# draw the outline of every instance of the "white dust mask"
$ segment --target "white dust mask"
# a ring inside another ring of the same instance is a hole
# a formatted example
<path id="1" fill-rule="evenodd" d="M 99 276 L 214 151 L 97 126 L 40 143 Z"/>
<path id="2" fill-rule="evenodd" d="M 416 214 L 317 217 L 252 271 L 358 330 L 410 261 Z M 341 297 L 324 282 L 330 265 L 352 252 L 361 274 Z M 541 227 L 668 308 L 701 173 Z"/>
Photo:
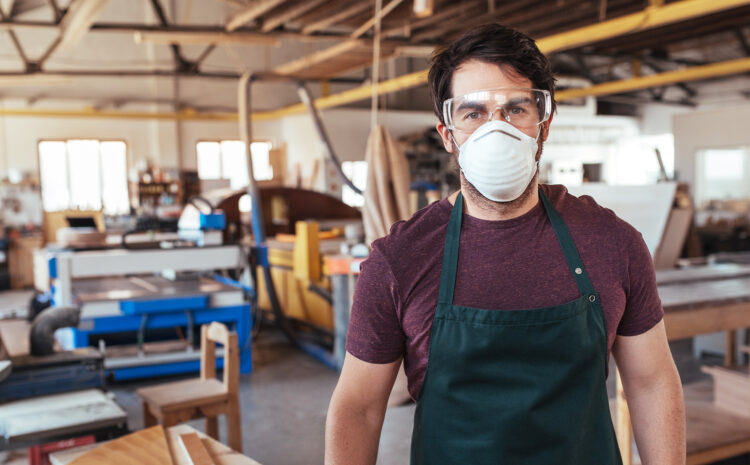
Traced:
<path id="1" fill-rule="evenodd" d="M 507 202 L 517 199 L 525 190 L 535 175 L 537 166 L 535 158 L 538 147 L 536 139 L 527 135 L 512 125 L 502 120 L 492 120 L 476 129 L 466 142 L 459 147 L 458 163 L 465 177 L 482 195 L 491 200 L 501 202 Z"/>

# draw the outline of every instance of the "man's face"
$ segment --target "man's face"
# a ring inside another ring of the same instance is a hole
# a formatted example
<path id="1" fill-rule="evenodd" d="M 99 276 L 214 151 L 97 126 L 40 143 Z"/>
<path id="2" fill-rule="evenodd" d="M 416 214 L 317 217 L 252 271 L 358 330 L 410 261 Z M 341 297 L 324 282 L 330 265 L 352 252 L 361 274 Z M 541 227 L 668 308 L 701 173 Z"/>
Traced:
<path id="1" fill-rule="evenodd" d="M 532 88 L 533 86 L 530 80 L 517 73 L 511 68 L 498 66 L 498 65 L 478 60 L 469 60 L 460 65 L 454 72 L 452 78 L 452 97 L 464 95 L 478 90 L 508 87 Z M 458 149 L 454 145 L 450 130 L 443 123 L 437 123 L 437 129 L 441 136 L 445 148 L 449 153 L 458 154 Z M 539 129 L 535 128 L 519 129 L 528 135 L 535 138 L 539 135 L 543 143 L 547 138 L 551 117 L 541 125 L 541 131 L 538 135 Z M 453 131 L 453 137 L 458 145 L 462 144 L 472 135 L 459 131 Z M 497 114 L 494 118 L 500 118 Z"/>

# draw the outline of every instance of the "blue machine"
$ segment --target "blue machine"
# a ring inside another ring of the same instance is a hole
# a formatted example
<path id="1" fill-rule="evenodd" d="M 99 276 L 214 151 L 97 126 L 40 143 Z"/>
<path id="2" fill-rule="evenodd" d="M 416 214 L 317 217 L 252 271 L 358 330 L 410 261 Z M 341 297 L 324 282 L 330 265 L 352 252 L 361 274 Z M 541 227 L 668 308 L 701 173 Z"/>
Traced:
<path id="1" fill-rule="evenodd" d="M 53 305 L 80 307 L 80 322 L 77 327 L 58 330 L 56 336 L 66 350 L 99 345 L 105 352 L 104 370 L 118 380 L 159 376 L 199 371 L 200 351 L 195 348 L 197 327 L 215 321 L 224 323 L 238 334 L 241 373 L 249 373 L 251 369 L 251 309 L 244 290 L 214 278 L 212 271 L 226 269 L 238 270 L 248 265 L 239 246 L 219 246 L 181 247 L 169 249 L 123 249 L 84 251 L 59 250 L 49 252 L 49 271 L 52 285 Z M 202 239 L 197 243 L 220 241 L 225 219 L 223 212 L 193 214 L 192 225 L 201 227 L 181 229 L 180 233 L 190 231 Z M 222 349 L 217 349 L 218 366 L 223 364 Z"/>

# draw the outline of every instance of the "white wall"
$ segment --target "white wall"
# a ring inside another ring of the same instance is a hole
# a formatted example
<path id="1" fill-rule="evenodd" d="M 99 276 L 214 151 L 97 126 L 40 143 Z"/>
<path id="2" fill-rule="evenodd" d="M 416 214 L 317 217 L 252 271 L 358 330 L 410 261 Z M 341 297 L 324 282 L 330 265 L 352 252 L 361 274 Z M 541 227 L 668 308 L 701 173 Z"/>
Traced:
<path id="1" fill-rule="evenodd" d="M 689 113 L 674 115 L 673 122 L 675 149 L 675 168 L 679 181 L 688 183 L 694 187 L 696 178 L 695 167 L 695 159 L 696 153 L 699 149 L 714 148 L 726 148 L 750 145 L 750 131 L 747 126 L 750 119 L 750 103 L 741 106 L 727 107 L 717 110 L 699 110 Z"/>
<path id="2" fill-rule="evenodd" d="M 142 160 L 150 160 L 157 166 L 164 168 L 196 169 L 196 142 L 206 139 L 236 139 L 240 137 L 238 122 L 185 121 L 180 123 L 173 121 L 76 118 L 18 117 L 0 117 L 0 178 L 6 177 L 10 169 L 38 175 L 38 141 L 45 139 L 94 138 L 99 139 L 124 139 L 128 146 L 128 166 L 132 167 Z M 253 138 L 269 140 L 276 146 L 286 143 L 288 168 L 290 173 L 295 163 L 300 163 L 303 176 L 310 176 L 315 159 L 323 160 L 324 154 L 311 118 L 307 113 L 277 120 L 253 122 Z M 335 151 L 341 160 L 364 160 L 367 140 L 370 130 L 370 111 L 357 109 L 334 109 L 322 112 L 323 121 Z M 386 126 L 394 138 L 434 127 L 436 118 L 429 112 L 401 112 L 381 112 L 380 122 Z M 319 176 L 317 186 L 322 187 L 323 177 Z"/>
<path id="3" fill-rule="evenodd" d="M 321 112 L 321 117 L 334 150 L 341 161 L 351 161 L 364 160 L 370 129 L 370 111 L 362 109 L 333 109 Z M 324 153 L 311 116 L 306 113 L 283 118 L 280 125 L 280 137 L 287 145 L 287 165 L 290 173 L 295 163 L 299 163 L 302 177 L 311 176 L 315 159 L 323 161 Z M 401 136 L 418 132 L 434 127 L 437 120 L 433 113 L 427 112 L 395 111 L 380 111 L 379 122 L 387 128 L 391 136 L 396 139 Z M 321 190 L 324 182 L 323 176 L 319 176 L 315 186 Z"/>

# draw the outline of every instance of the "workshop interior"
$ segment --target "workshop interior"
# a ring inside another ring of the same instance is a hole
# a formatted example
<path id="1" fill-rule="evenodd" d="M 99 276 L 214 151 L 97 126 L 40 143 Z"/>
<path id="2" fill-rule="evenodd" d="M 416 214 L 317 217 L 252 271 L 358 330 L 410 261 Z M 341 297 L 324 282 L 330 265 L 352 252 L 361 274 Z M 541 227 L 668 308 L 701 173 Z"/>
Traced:
<path id="1" fill-rule="evenodd" d="M 467 30 L 485 23 L 502 23 L 531 36 L 552 64 L 557 106 L 538 167 L 539 183 L 564 185 L 573 196 L 588 195 L 639 230 L 652 257 L 671 350 L 682 379 L 686 408 L 688 465 L 750 463 L 750 15 L 748 0 L 0 0 L 0 464 L 223 464 L 304 465 L 324 463 L 325 416 L 346 352 L 346 336 L 360 265 L 394 224 L 460 189 L 459 167 L 442 142 L 427 83 L 432 57 Z M 378 465 L 407 465 L 415 406 L 402 369 L 391 394 L 381 437 Z M 641 464 L 620 379 L 612 361 L 606 388 L 624 464 Z"/>

